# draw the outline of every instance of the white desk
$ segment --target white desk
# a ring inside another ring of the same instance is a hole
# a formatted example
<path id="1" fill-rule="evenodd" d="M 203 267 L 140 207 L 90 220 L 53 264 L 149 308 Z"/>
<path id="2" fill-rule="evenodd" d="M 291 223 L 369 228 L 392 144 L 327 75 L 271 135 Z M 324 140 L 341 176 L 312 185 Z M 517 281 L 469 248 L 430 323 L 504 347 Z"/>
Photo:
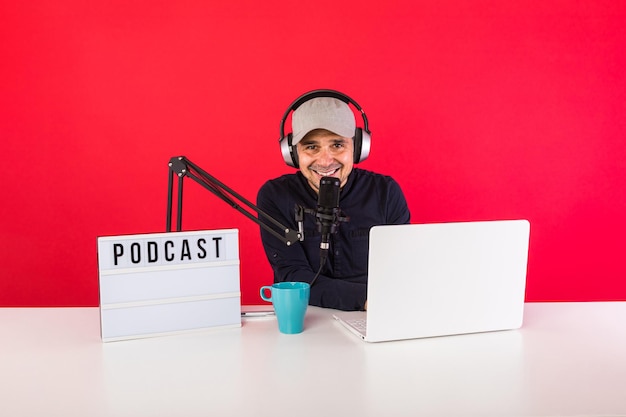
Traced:
<path id="1" fill-rule="evenodd" d="M 526 304 L 525 323 L 522 330 L 376 344 L 361 342 L 331 319 L 332 310 L 309 308 L 304 333 L 297 335 L 281 335 L 274 319 L 247 319 L 242 328 L 102 344 L 99 337 L 99 313 L 97 308 L 32 309 L 0 309 L 0 415 L 5 416 L 77 416 L 86 417 L 109 416 L 322 416 L 549 416 L 626 415 L 626 302 L 606 303 Z"/>

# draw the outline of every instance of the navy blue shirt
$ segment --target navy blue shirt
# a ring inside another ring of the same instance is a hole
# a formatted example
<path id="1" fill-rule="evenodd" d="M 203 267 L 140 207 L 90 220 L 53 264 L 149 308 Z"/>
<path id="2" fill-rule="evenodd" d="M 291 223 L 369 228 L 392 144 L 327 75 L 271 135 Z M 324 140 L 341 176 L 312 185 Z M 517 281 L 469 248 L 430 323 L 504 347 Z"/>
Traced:
<path id="1" fill-rule="evenodd" d="M 349 175 L 346 185 L 341 189 L 339 204 L 342 215 L 349 217 L 349 222 L 340 222 L 336 233 L 331 235 L 328 259 L 320 275 L 311 289 L 310 304 L 318 306 L 343 310 L 363 310 L 367 296 L 367 278 L 369 231 L 373 225 L 410 223 L 410 215 L 405 198 L 397 182 L 390 177 L 356 168 Z M 290 281 L 311 282 L 319 268 L 321 238 L 314 215 L 304 214 L 304 241 L 288 246 L 266 231 L 261 229 L 262 242 L 268 259 L 273 269 L 275 282 Z M 316 209 L 318 197 L 301 172 L 287 174 L 267 182 L 260 189 L 257 198 L 258 207 L 283 224 L 296 230 L 295 209 L 297 205 L 310 209 Z"/>

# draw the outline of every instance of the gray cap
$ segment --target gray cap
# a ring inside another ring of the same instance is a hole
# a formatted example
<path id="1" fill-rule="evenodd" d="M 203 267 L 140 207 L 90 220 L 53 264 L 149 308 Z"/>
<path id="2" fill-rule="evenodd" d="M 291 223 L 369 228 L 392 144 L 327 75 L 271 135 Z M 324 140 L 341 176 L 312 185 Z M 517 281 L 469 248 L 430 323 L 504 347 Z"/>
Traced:
<path id="1" fill-rule="evenodd" d="M 298 107 L 292 114 L 292 145 L 297 144 L 306 134 L 315 129 L 325 129 L 340 136 L 352 138 L 355 135 L 356 125 L 354 114 L 347 104 L 341 100 L 330 97 L 319 97 L 307 101 Z"/>

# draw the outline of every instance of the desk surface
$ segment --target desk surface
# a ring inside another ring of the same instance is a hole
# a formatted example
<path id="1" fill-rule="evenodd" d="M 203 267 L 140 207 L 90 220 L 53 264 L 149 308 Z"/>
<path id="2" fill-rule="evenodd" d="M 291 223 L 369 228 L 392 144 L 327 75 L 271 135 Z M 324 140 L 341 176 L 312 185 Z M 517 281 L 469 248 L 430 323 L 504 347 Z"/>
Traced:
<path id="1" fill-rule="evenodd" d="M 98 308 L 0 309 L 0 408 L 5 416 L 117 416 L 337 416 L 599 416 L 626 415 L 626 302 L 600 303 L 527 303 L 522 330 L 373 344 L 365 343 L 353 336 L 331 318 L 332 310 L 309 308 L 304 332 L 298 335 L 283 335 L 278 332 L 275 318 L 246 319 L 241 328 L 102 344 L 99 335 L 99 313 Z"/>

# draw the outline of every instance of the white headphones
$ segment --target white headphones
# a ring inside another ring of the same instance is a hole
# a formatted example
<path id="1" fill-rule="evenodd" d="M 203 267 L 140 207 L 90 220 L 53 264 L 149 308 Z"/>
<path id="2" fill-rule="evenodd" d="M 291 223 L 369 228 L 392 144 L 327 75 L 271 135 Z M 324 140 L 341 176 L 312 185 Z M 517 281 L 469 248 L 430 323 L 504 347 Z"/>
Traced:
<path id="1" fill-rule="evenodd" d="M 293 134 L 289 133 L 285 136 L 285 123 L 290 113 L 294 111 L 304 103 L 312 99 L 320 97 L 331 97 L 352 105 L 360 112 L 363 119 L 363 128 L 356 127 L 354 137 L 353 135 L 354 147 L 354 163 L 358 163 L 364 161 L 369 155 L 371 144 L 371 133 L 368 127 L 368 120 L 366 115 L 360 106 L 352 99 L 343 93 L 333 90 L 322 89 L 318 90 L 314 90 L 304 94 L 295 100 L 289 107 L 281 120 L 280 129 L 280 137 L 279 142 L 283 159 L 287 165 L 297 168 L 299 167 L 296 146 L 293 145 Z"/>

